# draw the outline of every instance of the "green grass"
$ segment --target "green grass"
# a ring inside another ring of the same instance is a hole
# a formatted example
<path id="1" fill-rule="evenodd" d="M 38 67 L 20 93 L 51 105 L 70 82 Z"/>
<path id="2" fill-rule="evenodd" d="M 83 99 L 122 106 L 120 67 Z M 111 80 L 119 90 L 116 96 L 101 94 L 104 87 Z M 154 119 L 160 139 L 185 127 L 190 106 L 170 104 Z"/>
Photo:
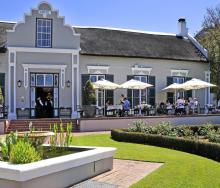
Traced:
<path id="1" fill-rule="evenodd" d="M 132 186 L 132 187 L 145 188 L 145 187 L 152 188 L 220 188 L 220 163 L 198 156 L 178 151 L 157 147 L 147 145 L 135 144 L 131 143 L 117 142 L 111 139 L 109 135 L 91 135 L 87 136 L 74 137 L 73 145 L 77 145 L 98 146 L 103 146 L 116 147 L 117 151 L 114 157 L 121 159 L 128 159 L 135 160 L 156 162 L 160 162 L 164 163 L 164 165 Z"/>

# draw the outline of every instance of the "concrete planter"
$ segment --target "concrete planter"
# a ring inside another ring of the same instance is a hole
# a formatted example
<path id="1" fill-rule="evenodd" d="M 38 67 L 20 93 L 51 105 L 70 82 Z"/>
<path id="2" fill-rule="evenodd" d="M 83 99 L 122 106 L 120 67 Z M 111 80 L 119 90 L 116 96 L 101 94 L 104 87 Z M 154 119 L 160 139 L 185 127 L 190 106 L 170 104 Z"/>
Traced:
<path id="1" fill-rule="evenodd" d="M 9 188 L 37 188 L 41 187 L 54 188 L 63 188 L 68 187 L 79 182 L 87 179 L 107 171 L 111 170 L 113 167 L 113 155 L 116 150 L 115 148 L 99 147 L 76 147 L 71 146 L 70 149 L 87 150 L 77 153 L 63 156 L 44 160 L 32 163 L 19 165 L 10 164 L 7 162 L 0 162 L 0 187 Z"/>
<path id="2" fill-rule="evenodd" d="M 83 105 L 83 109 L 85 117 L 90 118 L 95 116 L 96 112 L 96 106 L 94 105 Z"/>

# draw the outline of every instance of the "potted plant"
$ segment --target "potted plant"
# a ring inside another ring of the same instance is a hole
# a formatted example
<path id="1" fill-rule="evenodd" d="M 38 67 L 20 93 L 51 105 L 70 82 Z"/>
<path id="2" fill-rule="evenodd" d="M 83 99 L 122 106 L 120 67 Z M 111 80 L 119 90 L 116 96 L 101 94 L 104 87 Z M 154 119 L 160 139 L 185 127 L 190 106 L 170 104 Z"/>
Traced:
<path id="1" fill-rule="evenodd" d="M 82 100 L 83 110 L 86 118 L 87 117 L 94 117 L 96 113 L 96 95 L 95 90 L 91 81 L 89 79 L 86 83 L 85 87 L 83 89 L 83 98 L 82 96 L 83 102 Z"/>

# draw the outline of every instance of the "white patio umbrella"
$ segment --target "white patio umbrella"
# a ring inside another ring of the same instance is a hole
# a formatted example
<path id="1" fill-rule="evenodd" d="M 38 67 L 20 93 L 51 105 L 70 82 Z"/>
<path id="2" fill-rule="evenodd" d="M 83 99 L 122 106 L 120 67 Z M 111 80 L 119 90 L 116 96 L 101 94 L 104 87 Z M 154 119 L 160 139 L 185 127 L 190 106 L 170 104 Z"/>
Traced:
<path id="1" fill-rule="evenodd" d="M 195 90 L 211 87 L 216 87 L 216 85 L 203 81 L 199 79 L 194 78 L 190 80 L 185 82 L 186 83 L 181 84 L 181 87 L 185 90 Z"/>
<path id="2" fill-rule="evenodd" d="M 97 89 L 102 89 L 104 93 L 104 98 L 103 96 L 104 103 L 103 101 L 104 107 L 104 111 L 105 109 L 105 90 L 114 90 L 120 87 L 119 85 L 104 79 L 100 79 L 102 80 L 99 80 L 93 83 L 94 88 Z"/>
<path id="3" fill-rule="evenodd" d="M 181 84 L 184 90 L 192 90 L 192 97 L 195 98 L 195 90 L 206 88 L 212 87 L 216 87 L 216 85 L 203 81 L 199 79 L 194 78 L 190 80 L 182 84 Z M 194 114 L 194 110 L 193 108 L 193 112 Z"/>
<path id="4" fill-rule="evenodd" d="M 170 92 L 174 92 L 174 102 L 176 102 L 177 95 L 176 97 L 177 91 L 183 90 L 183 88 L 182 84 L 176 83 L 174 83 L 168 86 L 161 90 L 163 91 Z"/>
<path id="5" fill-rule="evenodd" d="M 120 85 L 114 83 L 104 79 L 100 79 L 102 80 L 99 80 L 93 83 L 94 87 L 94 88 L 98 89 L 109 90 L 114 90 L 120 87 Z"/>
<path id="6" fill-rule="evenodd" d="M 152 87 L 153 85 L 146 83 L 142 82 L 138 80 L 137 80 L 132 79 L 120 85 L 120 88 L 127 89 L 132 89 L 132 108 L 133 106 L 133 90 L 135 89 L 139 90 L 139 104 L 141 107 L 141 90 L 145 89 L 149 87 Z M 138 112 L 141 113 L 141 111 Z"/>

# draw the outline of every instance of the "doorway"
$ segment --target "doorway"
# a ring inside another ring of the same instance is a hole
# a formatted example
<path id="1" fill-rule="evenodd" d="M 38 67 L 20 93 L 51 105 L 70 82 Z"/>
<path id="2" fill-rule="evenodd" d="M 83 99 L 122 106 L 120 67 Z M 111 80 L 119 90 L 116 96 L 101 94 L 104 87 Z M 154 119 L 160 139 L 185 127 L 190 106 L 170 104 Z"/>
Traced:
<path id="1" fill-rule="evenodd" d="M 49 87 L 36 87 L 36 104 L 35 111 L 36 109 L 35 115 L 36 113 L 36 118 L 52 118 L 53 116 L 53 92 L 54 94 L 53 88 Z"/>
<path id="2" fill-rule="evenodd" d="M 30 117 L 33 118 L 48 118 L 59 117 L 59 74 L 57 73 L 31 73 L 30 76 Z"/>

